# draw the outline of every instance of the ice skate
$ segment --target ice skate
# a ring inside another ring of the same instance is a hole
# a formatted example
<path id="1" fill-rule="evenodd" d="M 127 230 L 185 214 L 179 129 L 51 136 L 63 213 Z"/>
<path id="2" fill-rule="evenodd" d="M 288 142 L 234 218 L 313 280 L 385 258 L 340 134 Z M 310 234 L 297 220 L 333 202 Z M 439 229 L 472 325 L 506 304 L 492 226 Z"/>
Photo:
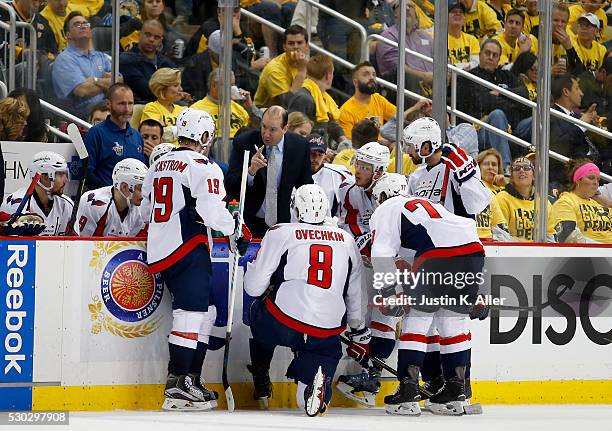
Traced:
<path id="1" fill-rule="evenodd" d="M 442 375 L 440 375 L 435 378 L 429 381 L 425 381 L 422 387 L 426 391 L 432 394 L 432 395 L 436 395 L 440 393 L 443 389 L 444 385 L 444 379 Z M 429 397 L 421 393 L 421 399 L 424 400 L 423 410 L 429 410 L 429 405 L 430 407 L 431 402 Z"/>
<path id="2" fill-rule="evenodd" d="M 313 417 L 325 413 L 327 406 L 325 402 L 326 382 L 326 378 L 322 371 L 321 367 L 319 366 L 318 370 L 311 384 L 307 386 L 304 393 L 305 403 L 305 412 L 309 417 Z"/>
<path id="3" fill-rule="evenodd" d="M 175 411 L 205 411 L 217 407 L 217 402 L 210 391 L 204 392 L 195 385 L 190 376 L 178 376 L 170 375 L 167 380 L 165 392 L 166 397 L 162 406 L 162 410 Z"/>
<path id="4" fill-rule="evenodd" d="M 433 413 L 439 415 L 460 415 L 464 414 L 464 408 L 466 404 L 465 381 L 465 367 L 456 367 L 456 375 L 447 380 L 442 391 L 430 399 L 429 410 Z"/>
<path id="5" fill-rule="evenodd" d="M 189 373 L 189 377 L 191 377 L 193 384 L 199 389 L 209 398 L 211 398 L 217 400 L 219 399 L 218 392 L 207 388 L 206 389 L 205 384 L 201 376 L 202 375 L 190 374 Z"/>
<path id="6" fill-rule="evenodd" d="M 339 376 L 336 388 L 346 397 L 370 408 L 375 407 L 375 397 L 380 389 L 380 376 L 381 372 L 378 368 L 370 367 L 369 370 L 363 370 L 360 374 L 350 375 L 343 375 Z"/>
<path id="7" fill-rule="evenodd" d="M 404 378 L 394 393 L 385 397 L 384 400 L 386 412 L 390 414 L 417 416 L 421 414 L 421 410 L 419 404 L 421 397 L 419 390 L 418 383 L 419 369 L 415 366 L 410 366 L 408 370 L 409 376 Z"/>
<path id="8" fill-rule="evenodd" d="M 247 365 L 247 369 L 252 373 L 254 385 L 253 398 L 259 402 L 261 408 L 265 410 L 269 410 L 269 400 L 272 395 L 272 385 L 270 379 L 268 370 L 264 370 L 258 369 L 252 365 Z"/>

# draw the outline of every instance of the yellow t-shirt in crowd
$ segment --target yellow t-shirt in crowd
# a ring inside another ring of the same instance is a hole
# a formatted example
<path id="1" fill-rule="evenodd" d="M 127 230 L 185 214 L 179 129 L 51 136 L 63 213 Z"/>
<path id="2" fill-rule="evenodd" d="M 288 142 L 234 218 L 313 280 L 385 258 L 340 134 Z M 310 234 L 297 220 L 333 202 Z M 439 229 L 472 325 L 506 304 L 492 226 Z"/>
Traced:
<path id="1" fill-rule="evenodd" d="M 476 217 L 477 230 L 479 238 L 492 240 L 492 227 L 496 226 L 500 224 L 505 224 L 505 220 L 498 203 L 495 199 L 492 199 L 491 204 L 480 213 Z M 504 188 L 489 184 L 483 181 L 483 182 L 494 195 L 500 192 Z"/>
<path id="2" fill-rule="evenodd" d="M 495 13 L 483 0 L 476 0 L 472 9 L 466 13 L 466 23 L 464 27 L 465 32 L 474 36 L 479 40 L 491 32 L 501 32 L 502 26 Z"/>
<path id="3" fill-rule="evenodd" d="M 514 196 L 504 189 L 493 197 L 499 205 L 503 219 L 508 228 L 511 235 L 521 241 L 533 241 L 534 200 L 521 199 Z M 554 219 L 552 216 L 552 205 L 548 201 L 548 221 L 547 234 L 555 234 L 555 228 Z"/>
<path id="4" fill-rule="evenodd" d="M 571 36 L 576 36 L 577 30 L 577 21 L 581 14 L 586 13 L 586 11 L 581 4 L 576 4 L 569 7 L 570 15 L 567 29 Z M 599 8 L 594 14 L 596 15 L 599 20 L 600 26 L 595 38 L 596 41 L 603 43 L 608 40 L 606 36 L 607 22 L 607 16 L 603 8 Z"/>
<path id="5" fill-rule="evenodd" d="M 74 9 L 71 3 L 68 3 L 66 10 L 66 15 L 62 16 L 56 15 L 52 10 L 49 5 L 45 6 L 40 13 L 40 15 L 47 19 L 50 27 L 54 34 L 55 39 L 58 47 L 58 53 L 62 52 L 67 45 L 67 40 L 63 30 L 64 23 L 66 18 Z"/>
<path id="6" fill-rule="evenodd" d="M 132 49 L 133 46 L 139 42 L 139 30 L 134 31 L 128 35 L 121 38 L 120 39 L 120 43 L 121 47 L 124 51 L 128 51 Z M 142 21 L 142 19 L 140 15 L 135 16 L 138 20 Z"/>
<path id="7" fill-rule="evenodd" d="M 415 4 L 415 9 L 417 16 L 419 24 L 419 28 L 422 29 L 428 29 L 433 27 L 434 23 L 433 21 L 425 12 L 419 5 Z"/>
<path id="8" fill-rule="evenodd" d="M 417 167 L 414 163 L 411 157 L 407 154 L 402 154 L 402 170 L 403 168 L 402 175 L 408 175 L 414 172 Z M 395 148 L 392 148 L 390 155 L 390 163 L 387 170 L 390 173 L 396 173 L 395 164 Z"/>
<path id="9" fill-rule="evenodd" d="M 351 149 L 345 149 L 339 152 L 333 160 L 333 164 L 338 164 L 344 166 L 354 175 L 355 171 L 354 160 L 357 153 L 355 149 L 349 148 Z"/>
<path id="10" fill-rule="evenodd" d="M 448 34 L 448 62 L 453 65 L 461 63 L 468 63 L 470 60 L 470 56 L 480 54 L 480 45 L 477 39 L 473 36 L 462 31 L 460 37 L 457 38 L 450 34 Z"/>
<path id="11" fill-rule="evenodd" d="M 240 6 L 244 8 L 255 5 L 261 3 L 261 0 L 240 0 Z"/>
<path id="12" fill-rule="evenodd" d="M 598 71 L 602 65 L 604 61 L 607 49 L 600 42 L 592 41 L 591 48 L 587 48 L 580 43 L 577 37 L 571 37 L 572 43 L 581 61 L 587 70 L 594 72 Z"/>
<path id="13" fill-rule="evenodd" d="M 598 242 L 612 244 L 612 219 L 610 209 L 604 207 L 592 199 L 584 199 L 572 192 L 564 192 L 559 198 L 553 206 L 553 215 L 556 224 L 565 221 L 572 221 L 576 223 L 576 227 L 587 237 Z"/>
<path id="14" fill-rule="evenodd" d="M 265 67 L 261 73 L 259 83 L 254 100 L 255 105 L 259 107 L 268 107 L 275 103 L 275 98 L 289 91 L 298 71 L 296 67 L 290 65 L 286 53 L 283 53 L 270 61 Z"/>
<path id="15" fill-rule="evenodd" d="M 371 97 L 369 104 L 360 103 L 354 96 L 347 100 L 340 108 L 340 116 L 338 122 L 344 131 L 344 134 L 350 139 L 352 135 L 352 128 L 360 121 L 366 118 L 376 117 L 380 127 L 387 121 L 396 115 L 396 107 L 379 93 L 374 93 Z"/>
<path id="16" fill-rule="evenodd" d="M 494 36 L 494 39 L 498 40 L 502 47 L 502 53 L 499 61 L 499 65 L 503 65 L 513 63 L 516 59 L 520 53 L 520 45 L 518 40 L 513 48 L 505 39 L 503 33 L 498 35 Z M 536 37 L 532 35 L 528 35 L 532 41 L 530 52 L 537 56 L 538 50 L 538 41 Z"/>
<path id="17" fill-rule="evenodd" d="M 144 107 L 141 118 L 141 123 L 149 118 L 157 121 L 165 127 L 175 126 L 178 115 L 187 107 L 174 104 L 173 107 L 173 111 L 171 112 L 167 109 L 158 101 L 154 101 L 146 104 Z M 171 143 L 177 144 L 179 140 L 175 139 Z"/>
<path id="18" fill-rule="evenodd" d="M 104 0 L 71 0 L 70 4 L 73 10 L 81 12 L 86 18 L 90 18 L 92 16 L 96 15 L 100 10 L 104 4 Z"/>
<path id="19" fill-rule="evenodd" d="M 532 30 L 534 33 L 534 27 L 536 30 L 539 26 L 539 13 L 534 16 L 528 15 L 530 14 L 525 13 L 525 20 L 523 30 L 525 34 L 532 34 Z"/>
<path id="20" fill-rule="evenodd" d="M 248 126 L 249 122 L 249 115 L 245 109 L 235 101 L 231 101 L 230 137 L 232 139 L 240 129 Z M 191 108 L 202 110 L 210 114 L 213 118 L 215 122 L 216 132 L 217 136 L 221 136 L 221 129 L 219 125 L 219 104 L 208 97 L 205 98 L 198 101 L 191 105 Z"/>

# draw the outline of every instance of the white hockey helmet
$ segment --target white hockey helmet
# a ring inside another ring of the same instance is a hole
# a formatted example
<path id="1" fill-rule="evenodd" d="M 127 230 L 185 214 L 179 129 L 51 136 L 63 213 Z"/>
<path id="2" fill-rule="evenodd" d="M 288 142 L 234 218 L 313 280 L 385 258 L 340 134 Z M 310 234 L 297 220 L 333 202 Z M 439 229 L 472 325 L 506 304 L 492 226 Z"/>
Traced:
<path id="1" fill-rule="evenodd" d="M 356 161 L 372 165 L 374 173 L 381 171 L 386 172 L 387 169 L 390 163 L 390 152 L 388 148 L 376 142 L 370 142 L 365 144 L 360 148 L 357 151 Z"/>
<path id="2" fill-rule="evenodd" d="M 36 173 L 44 174 L 48 175 L 49 180 L 54 181 L 56 172 L 63 172 L 68 173 L 68 168 L 67 163 L 64 157 L 57 153 L 49 151 L 41 151 L 34 155 L 29 167 L 30 171 L 30 177 L 33 178 Z"/>
<path id="3" fill-rule="evenodd" d="M 157 145 L 156 145 L 151 152 L 149 159 L 151 165 L 155 163 L 160 157 L 176 148 L 174 144 L 168 143 L 161 143 Z"/>
<path id="4" fill-rule="evenodd" d="M 328 214 L 329 210 L 329 203 L 326 194 L 320 186 L 315 184 L 306 184 L 297 189 L 292 198 L 292 207 L 296 214 L 297 219 L 303 222 L 313 224 L 318 224 L 323 222 Z"/>
<path id="5" fill-rule="evenodd" d="M 142 185 L 146 176 L 148 169 L 144 163 L 136 159 L 131 158 L 127 158 L 118 162 L 113 169 L 112 176 L 113 186 L 121 192 L 120 187 L 121 183 L 127 183 L 129 187 L 129 191 L 132 192 L 137 185 Z M 128 199 L 130 198 L 123 195 Z"/>
<path id="6" fill-rule="evenodd" d="M 403 194 L 407 194 L 408 190 L 407 178 L 404 175 L 395 173 L 385 173 L 375 184 L 372 191 L 374 198 L 380 203 L 389 198 Z"/>
<path id="7" fill-rule="evenodd" d="M 431 155 L 437 150 L 442 147 L 442 136 L 440 127 L 437 121 L 429 117 L 423 117 L 416 120 L 410 124 L 404 129 L 403 134 L 402 142 L 404 146 L 413 145 L 418 156 L 424 160 Z M 431 153 L 425 156 L 421 154 L 422 145 L 429 142 L 431 146 Z M 408 152 L 408 149 L 404 148 L 404 152 Z"/>
<path id="8" fill-rule="evenodd" d="M 191 108 L 187 108 L 180 113 L 177 119 L 177 138 L 183 137 L 193 140 L 201 144 L 205 148 L 212 142 L 215 136 L 215 124 L 213 118 L 207 112 L 200 110 Z M 208 140 L 202 144 L 202 136 L 208 131 Z"/>

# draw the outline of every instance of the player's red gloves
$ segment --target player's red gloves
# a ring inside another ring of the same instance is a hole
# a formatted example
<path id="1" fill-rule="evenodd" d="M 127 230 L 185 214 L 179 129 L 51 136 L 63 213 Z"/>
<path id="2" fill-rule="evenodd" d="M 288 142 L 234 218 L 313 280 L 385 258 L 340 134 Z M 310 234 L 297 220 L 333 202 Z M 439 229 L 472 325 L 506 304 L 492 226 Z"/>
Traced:
<path id="1" fill-rule="evenodd" d="M 466 181 L 476 174 L 477 165 L 476 161 L 461 148 L 456 145 L 451 143 L 443 144 L 442 151 L 442 159 L 446 166 L 454 173 L 456 179 L 460 184 Z"/>
<path id="2" fill-rule="evenodd" d="M 369 328 L 365 327 L 361 329 L 352 329 L 346 334 L 350 342 L 347 348 L 347 354 L 358 362 L 361 363 L 369 358 L 370 348 L 369 344 L 371 339 L 371 332 Z"/>

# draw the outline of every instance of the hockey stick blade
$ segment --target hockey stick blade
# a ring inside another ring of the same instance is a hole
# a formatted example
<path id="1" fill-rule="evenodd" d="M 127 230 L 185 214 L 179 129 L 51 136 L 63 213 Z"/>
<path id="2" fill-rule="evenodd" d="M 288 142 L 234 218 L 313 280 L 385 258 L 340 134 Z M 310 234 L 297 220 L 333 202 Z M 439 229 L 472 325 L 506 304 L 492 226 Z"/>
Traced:
<path id="1" fill-rule="evenodd" d="M 80 159 L 82 160 L 88 157 L 88 153 L 80 132 L 77 125 L 71 122 L 67 127 L 67 132 L 75 148 Z"/>

